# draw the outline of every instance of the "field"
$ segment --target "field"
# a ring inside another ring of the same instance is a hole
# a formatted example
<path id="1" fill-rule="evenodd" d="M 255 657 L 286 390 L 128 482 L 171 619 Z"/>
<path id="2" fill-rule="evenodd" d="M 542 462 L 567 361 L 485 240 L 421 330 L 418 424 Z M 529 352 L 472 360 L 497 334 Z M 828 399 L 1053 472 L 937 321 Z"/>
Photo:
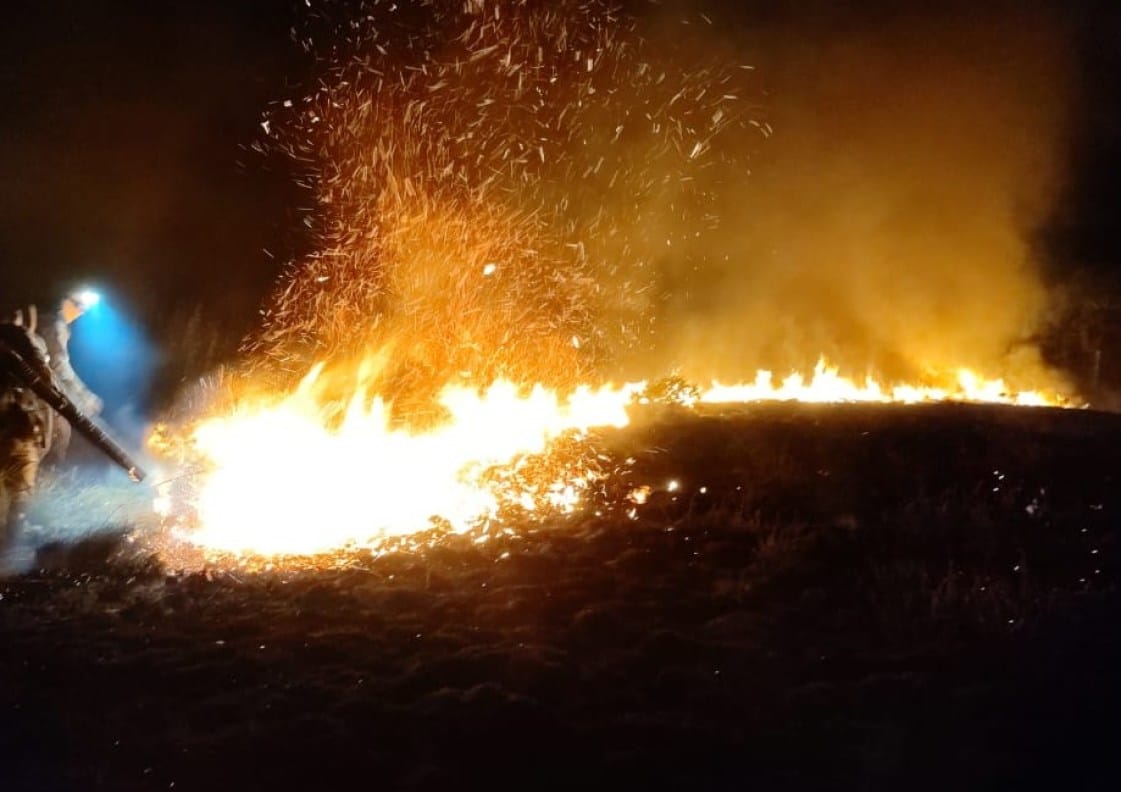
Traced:
<path id="1" fill-rule="evenodd" d="M 260 573 L 234 568 L 172 569 L 120 534 L 105 532 L 73 547 L 43 547 L 35 572 L 0 581 L 0 787 L 6 790 L 103 789 L 825 789 L 1116 789 L 1121 782 L 1121 597 L 1121 416 L 1093 412 L 963 406 L 886 407 L 777 405 L 759 408 L 649 411 L 633 427 L 595 439 L 614 474 L 583 514 L 475 543 L 471 537 L 445 536 L 421 552 L 339 554 L 325 569 L 294 565 Z"/>

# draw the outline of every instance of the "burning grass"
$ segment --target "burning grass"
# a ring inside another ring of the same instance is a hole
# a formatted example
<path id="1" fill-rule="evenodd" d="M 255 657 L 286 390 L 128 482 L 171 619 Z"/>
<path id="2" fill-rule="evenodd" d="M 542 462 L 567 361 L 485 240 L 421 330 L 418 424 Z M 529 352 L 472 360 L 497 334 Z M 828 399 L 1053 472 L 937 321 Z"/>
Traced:
<path id="1" fill-rule="evenodd" d="M 221 412 L 178 435 L 158 430 L 150 445 L 174 459 L 174 472 L 160 491 L 159 509 L 184 539 L 214 552 L 320 554 L 347 547 L 380 547 L 388 540 L 438 527 L 458 532 L 499 530 L 511 521 L 542 520 L 588 508 L 620 467 L 601 453 L 593 436 L 607 427 L 624 427 L 645 404 L 691 411 L 708 409 L 714 399 L 740 398 L 749 403 L 861 401 L 870 402 L 1003 399 L 1020 405 L 1046 402 L 1045 394 L 1008 394 L 1001 383 L 981 383 L 964 371 L 958 391 L 910 386 L 887 388 L 869 379 L 861 386 L 820 363 L 810 381 L 794 375 L 775 386 L 765 371 L 750 385 L 702 389 L 679 380 L 596 389 L 577 388 L 566 394 L 499 381 L 482 390 L 463 385 L 445 387 L 427 413 L 404 416 L 370 387 L 380 381 L 380 358 L 363 365 L 349 391 L 340 387 L 338 377 L 317 366 L 291 395 L 281 399 L 224 394 L 229 403 Z M 328 527 L 308 531 L 314 523 Z"/>

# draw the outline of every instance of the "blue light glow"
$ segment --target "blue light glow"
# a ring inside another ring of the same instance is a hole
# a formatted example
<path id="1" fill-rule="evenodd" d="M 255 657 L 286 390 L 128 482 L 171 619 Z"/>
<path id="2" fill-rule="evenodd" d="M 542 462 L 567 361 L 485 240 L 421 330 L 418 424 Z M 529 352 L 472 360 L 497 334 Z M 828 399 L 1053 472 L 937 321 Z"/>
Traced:
<path id="1" fill-rule="evenodd" d="M 134 444 L 143 437 L 151 380 L 157 361 L 156 351 L 140 327 L 111 299 L 103 299 L 99 296 L 82 315 L 72 323 L 69 348 L 71 364 L 78 375 L 103 402 L 102 420 L 119 433 L 119 439 Z"/>

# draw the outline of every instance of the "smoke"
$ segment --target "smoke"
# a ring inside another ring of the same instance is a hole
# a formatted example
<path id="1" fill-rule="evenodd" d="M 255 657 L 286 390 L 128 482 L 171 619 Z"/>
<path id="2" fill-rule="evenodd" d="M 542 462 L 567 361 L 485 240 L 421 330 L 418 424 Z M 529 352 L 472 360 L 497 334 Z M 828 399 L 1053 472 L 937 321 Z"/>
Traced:
<path id="1" fill-rule="evenodd" d="M 499 377 L 561 385 L 593 376 L 659 377 L 675 370 L 692 379 L 746 380 L 759 368 L 808 371 L 822 354 L 847 372 L 937 383 L 963 366 L 1027 389 L 1057 386 L 1031 339 L 1048 306 L 1031 243 L 1061 182 L 1067 87 L 1064 28 L 1041 11 L 775 12 L 722 20 L 636 1 L 625 10 L 605 2 L 419 2 L 404 13 L 393 3 L 370 0 L 357 6 L 328 4 L 308 23 L 324 40 L 302 40 L 324 63 L 313 93 L 276 104 L 265 117 L 266 145 L 291 158 L 312 198 L 306 219 L 317 252 L 289 268 L 249 349 L 273 368 L 298 378 L 316 358 L 347 359 L 367 349 L 381 352 L 376 378 L 424 398 L 455 377 L 483 383 Z"/>
<path id="2" fill-rule="evenodd" d="M 745 170 L 709 181 L 721 226 L 691 249 L 663 258 L 664 277 L 678 284 L 656 305 L 657 329 L 647 351 L 676 363 L 687 377 L 737 379 L 756 367 L 805 371 L 822 354 L 846 371 L 902 380 L 934 377 L 964 367 L 1032 387 L 1057 384 L 1058 376 L 1045 369 L 1032 338 L 1049 306 L 1039 263 L 1033 256 L 1032 235 L 1046 222 L 1062 183 L 1069 90 L 1066 30 L 1053 13 L 1008 9 L 847 16 L 842 12 L 752 20 L 734 43 L 752 54 L 764 91 L 764 114 L 771 133 Z"/>

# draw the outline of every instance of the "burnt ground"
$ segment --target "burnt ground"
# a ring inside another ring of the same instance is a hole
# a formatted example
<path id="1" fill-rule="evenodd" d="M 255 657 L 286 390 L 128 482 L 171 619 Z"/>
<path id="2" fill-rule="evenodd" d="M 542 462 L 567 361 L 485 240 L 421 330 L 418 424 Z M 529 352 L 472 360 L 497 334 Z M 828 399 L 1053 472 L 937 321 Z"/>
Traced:
<path id="1" fill-rule="evenodd" d="M 1121 567 L 1121 416 L 1087 412 L 947 406 L 903 408 L 777 406 L 732 412 L 649 414 L 640 427 L 600 437 L 606 461 L 620 468 L 587 514 L 479 543 L 448 536 L 424 552 L 339 555 L 330 569 L 254 572 L 226 567 L 177 572 L 112 535 L 41 554 L 38 571 L 0 582 L 0 789 L 96 789 L 559 788 L 772 789 L 1117 789 L 1121 783 L 1121 599 L 1116 588 Z M 645 505 L 632 504 L 625 495 L 642 484 L 653 488 Z"/>

